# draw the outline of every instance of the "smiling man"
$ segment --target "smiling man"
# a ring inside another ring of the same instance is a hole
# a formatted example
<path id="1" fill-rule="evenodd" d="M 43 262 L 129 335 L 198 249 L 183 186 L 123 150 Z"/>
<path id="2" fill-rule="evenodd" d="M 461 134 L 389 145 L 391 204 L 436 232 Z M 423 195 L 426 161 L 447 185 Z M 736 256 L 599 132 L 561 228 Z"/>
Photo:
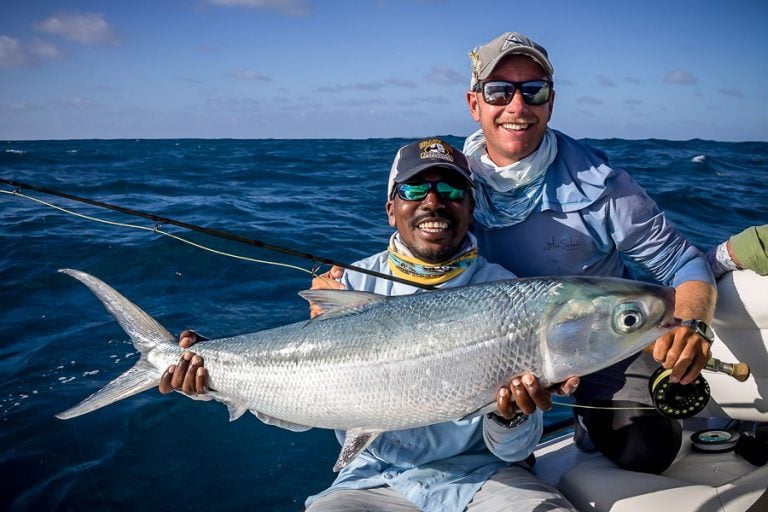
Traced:
<path id="1" fill-rule="evenodd" d="M 342 470 L 330 488 L 308 499 L 308 512 L 331 512 L 360 510 L 445 512 L 450 511 L 484 512 L 509 510 L 512 503 L 518 511 L 548 510 L 555 511 L 575 510 L 558 492 L 534 476 L 523 461 L 533 452 L 542 430 L 542 410 L 550 408 L 552 391 L 539 386 L 533 375 L 514 377 L 497 395 L 497 412 L 463 421 L 453 421 L 425 427 L 383 433 L 365 451 Z M 404 146 L 396 154 L 388 181 L 386 209 L 390 226 L 396 228 L 386 250 L 359 261 L 354 265 L 440 288 L 458 286 L 515 277 L 509 271 L 488 262 L 478 254 L 475 236 L 468 232 L 474 209 L 473 181 L 465 155 L 440 138 L 426 138 Z M 313 281 L 313 288 L 343 288 L 386 295 L 401 295 L 425 292 L 421 288 L 335 267 L 330 273 Z M 575 377 L 566 381 L 556 392 L 569 395 L 579 382 Z M 344 433 L 339 431 L 336 436 L 343 442 Z M 329 283 L 331 274 L 339 280 Z"/>
<path id="2" fill-rule="evenodd" d="M 710 357 L 705 325 L 712 320 L 716 295 L 714 280 L 704 255 L 688 242 L 625 171 L 610 167 L 605 154 L 548 127 L 555 103 L 554 70 L 548 53 L 540 44 L 517 32 L 507 32 L 470 52 L 472 73 L 466 97 L 471 116 L 481 127 L 466 139 L 464 147 L 474 177 L 476 200 L 474 230 L 481 255 L 523 277 L 546 275 L 589 275 L 649 279 L 676 288 L 676 316 L 704 329 L 680 327 L 656 341 L 651 356 L 649 352 L 582 379 L 575 400 L 584 405 L 637 407 L 629 411 L 589 410 L 577 413 L 579 440 L 590 439 L 600 450 L 624 468 L 648 472 L 661 472 L 673 461 L 681 442 L 680 424 L 655 412 L 642 410 L 650 403 L 647 378 L 661 364 L 672 371 L 670 380 L 686 384 L 694 380 Z"/>
<path id="3" fill-rule="evenodd" d="M 383 433 L 343 469 L 329 488 L 307 499 L 307 512 L 337 512 L 367 510 L 394 512 L 500 512 L 512 509 L 520 512 L 546 510 L 551 512 L 575 510 L 557 491 L 531 473 L 527 462 L 543 430 L 542 410 L 551 408 L 551 393 L 569 394 L 577 387 L 579 379 L 573 376 L 552 390 L 540 386 L 534 375 L 516 376 L 497 392 L 496 411 L 466 419 Z M 453 287 L 515 277 L 512 273 L 480 256 L 475 237 L 468 232 L 474 209 L 473 179 L 465 156 L 441 138 L 427 138 L 406 145 L 397 152 L 388 179 L 386 210 L 390 225 L 396 229 L 386 250 L 354 263 L 358 267 L 400 277 L 407 281 L 442 288 Z M 312 288 L 342 288 L 391 296 L 425 292 L 424 288 L 335 267 L 313 281 Z M 161 379 L 160 392 L 167 393 L 174 389 L 190 394 L 205 393 L 206 375 L 202 359 L 187 352 L 178 365 L 171 366 Z M 198 340 L 194 333 L 185 330 L 179 342 L 184 348 Z M 312 317 L 322 313 L 319 305 L 311 305 Z M 371 389 L 371 407 L 376 408 L 376 389 Z M 336 431 L 337 438 L 343 443 L 345 432 Z"/>

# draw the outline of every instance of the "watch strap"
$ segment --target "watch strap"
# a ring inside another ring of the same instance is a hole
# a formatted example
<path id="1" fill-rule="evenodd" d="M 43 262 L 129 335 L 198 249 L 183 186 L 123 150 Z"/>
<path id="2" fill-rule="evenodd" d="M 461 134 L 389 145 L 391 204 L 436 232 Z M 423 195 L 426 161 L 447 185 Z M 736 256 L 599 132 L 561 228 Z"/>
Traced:
<path id="1" fill-rule="evenodd" d="M 695 319 L 681 321 L 681 325 L 689 328 L 690 331 L 698 334 L 707 341 L 711 344 L 714 342 L 714 333 L 710 326 L 705 322 L 701 320 Z"/>
<path id="2" fill-rule="evenodd" d="M 519 412 L 509 419 L 502 416 L 493 412 L 487 413 L 487 418 L 502 426 L 506 428 L 515 428 L 523 423 L 528 420 L 528 415 L 521 412 Z"/>

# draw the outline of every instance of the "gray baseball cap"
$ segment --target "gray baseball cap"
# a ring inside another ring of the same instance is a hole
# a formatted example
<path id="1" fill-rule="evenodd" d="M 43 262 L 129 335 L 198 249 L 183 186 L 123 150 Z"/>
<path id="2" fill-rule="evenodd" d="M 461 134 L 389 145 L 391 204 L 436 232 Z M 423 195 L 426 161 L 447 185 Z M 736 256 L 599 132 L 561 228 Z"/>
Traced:
<path id="1" fill-rule="evenodd" d="M 549 60 L 546 49 L 531 39 L 517 32 L 507 32 L 482 46 L 477 47 L 469 54 L 472 64 L 471 89 L 474 89 L 478 82 L 487 79 L 501 60 L 508 55 L 517 54 L 527 55 L 536 61 L 550 77 L 554 74 L 554 70 Z"/>

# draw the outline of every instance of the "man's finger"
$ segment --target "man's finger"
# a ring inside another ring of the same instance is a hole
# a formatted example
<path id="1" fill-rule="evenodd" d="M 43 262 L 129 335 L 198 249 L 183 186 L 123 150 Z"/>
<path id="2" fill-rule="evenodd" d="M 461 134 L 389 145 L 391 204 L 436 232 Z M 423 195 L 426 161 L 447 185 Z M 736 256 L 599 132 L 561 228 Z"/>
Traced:
<path id="1" fill-rule="evenodd" d="M 207 386 L 207 371 L 203 366 L 197 369 L 195 382 L 196 394 L 202 394 L 206 393 L 208 389 Z"/>
<path id="2" fill-rule="evenodd" d="M 182 386 L 193 354 L 190 352 L 183 353 L 175 370 L 172 375 L 171 384 L 172 388 L 178 390 L 182 389 Z"/>
<path id="3" fill-rule="evenodd" d="M 170 365 L 165 371 L 162 375 L 160 381 L 158 388 L 161 394 L 167 394 L 173 391 L 171 384 L 171 378 L 176 369 L 176 365 Z"/>
<path id="4" fill-rule="evenodd" d="M 196 379 L 198 368 L 202 367 L 202 358 L 196 355 L 191 358 L 189 367 L 184 376 L 182 387 L 182 391 L 187 394 L 192 395 L 196 395 Z"/>

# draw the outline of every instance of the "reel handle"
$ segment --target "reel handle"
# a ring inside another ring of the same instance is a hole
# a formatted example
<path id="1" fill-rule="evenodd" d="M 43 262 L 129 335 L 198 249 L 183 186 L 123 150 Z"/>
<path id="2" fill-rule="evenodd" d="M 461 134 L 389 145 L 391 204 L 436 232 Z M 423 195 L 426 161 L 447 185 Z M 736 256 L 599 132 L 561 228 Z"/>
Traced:
<path id="1" fill-rule="evenodd" d="M 740 382 L 746 381 L 750 375 L 750 366 L 746 363 L 727 363 L 715 358 L 710 358 L 706 365 L 705 369 L 710 371 L 727 374 Z"/>

